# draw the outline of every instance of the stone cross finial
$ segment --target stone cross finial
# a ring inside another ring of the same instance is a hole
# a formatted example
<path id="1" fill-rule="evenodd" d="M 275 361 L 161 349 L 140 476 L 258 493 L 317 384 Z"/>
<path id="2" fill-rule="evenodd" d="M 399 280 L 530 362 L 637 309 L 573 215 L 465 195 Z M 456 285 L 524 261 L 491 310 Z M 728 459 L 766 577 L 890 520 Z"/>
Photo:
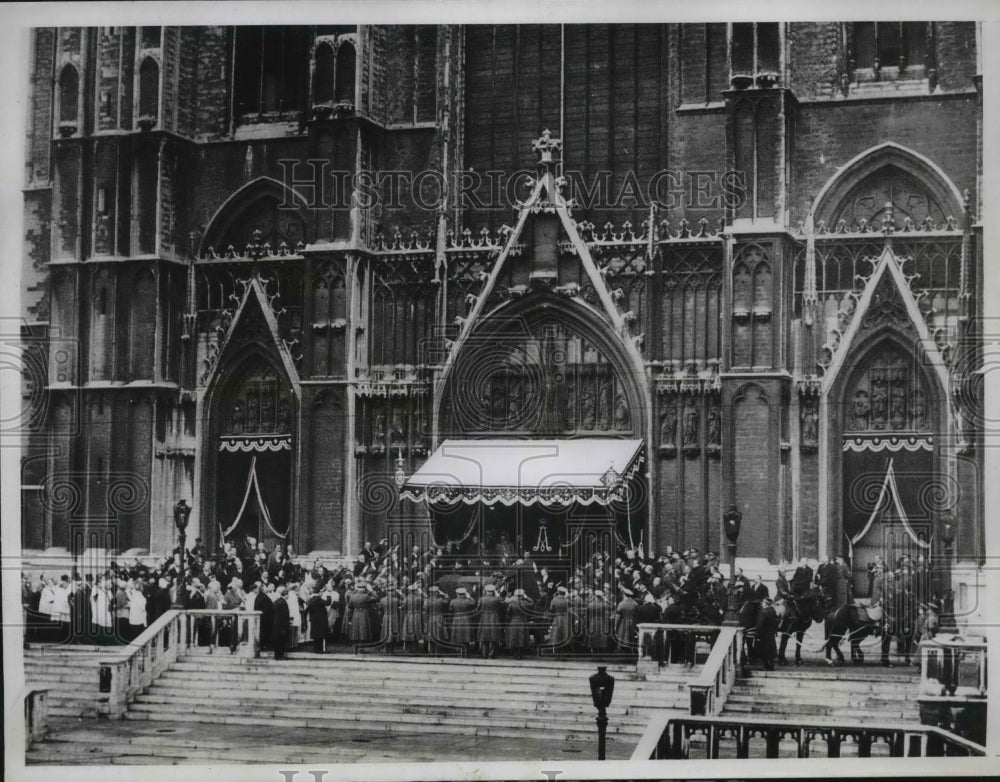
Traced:
<path id="1" fill-rule="evenodd" d="M 553 152 L 557 151 L 562 149 L 562 140 L 558 138 L 553 138 L 550 131 L 547 129 L 543 131 L 542 136 L 533 142 L 533 149 L 539 153 L 539 164 L 549 164 L 553 162 Z"/>

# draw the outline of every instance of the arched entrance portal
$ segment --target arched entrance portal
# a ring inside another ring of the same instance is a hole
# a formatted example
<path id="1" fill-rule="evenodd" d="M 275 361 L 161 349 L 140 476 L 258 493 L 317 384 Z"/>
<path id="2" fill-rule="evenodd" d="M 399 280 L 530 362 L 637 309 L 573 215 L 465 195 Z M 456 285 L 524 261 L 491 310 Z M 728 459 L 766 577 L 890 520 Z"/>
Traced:
<path id="1" fill-rule="evenodd" d="M 243 540 L 248 536 L 267 543 L 269 551 L 274 543 L 287 540 L 292 506 L 292 469 L 294 449 L 295 398 L 290 384 L 282 371 L 259 353 L 254 353 L 241 362 L 222 386 L 214 404 L 215 438 L 215 512 L 217 540 Z"/>
<path id="2" fill-rule="evenodd" d="M 926 578 L 928 570 L 919 561 L 929 561 L 934 494 L 942 486 L 935 470 L 933 431 L 938 397 L 911 349 L 907 350 L 897 339 L 886 337 L 874 343 L 848 374 L 842 390 L 840 416 L 842 427 L 842 549 L 852 563 L 854 593 L 859 596 L 870 595 L 872 579 L 868 576 L 879 557 L 891 568 L 896 568 L 903 557 L 911 558 L 915 576 Z M 924 594 L 928 585 L 921 583 L 913 585 Z"/>
<path id="3" fill-rule="evenodd" d="M 519 485 L 523 495 L 518 501 L 430 503 L 435 541 L 489 560 L 528 554 L 534 559 L 590 560 L 597 551 L 613 551 L 616 542 L 627 547 L 647 545 L 647 480 L 641 450 L 649 413 L 641 373 L 634 372 L 612 329 L 581 302 L 539 293 L 525 297 L 483 321 L 466 342 L 446 383 L 439 412 L 439 441 L 523 442 L 522 464 L 512 467 L 513 475 L 534 474 L 532 460 L 539 458 L 549 471 L 545 477 L 566 490 L 563 499 L 528 496 L 536 487 Z M 621 484 L 617 492 L 599 501 L 593 499 L 591 484 Z M 621 475 L 628 470 L 628 479 L 621 483 Z M 570 445 L 586 442 L 585 449 Z"/>

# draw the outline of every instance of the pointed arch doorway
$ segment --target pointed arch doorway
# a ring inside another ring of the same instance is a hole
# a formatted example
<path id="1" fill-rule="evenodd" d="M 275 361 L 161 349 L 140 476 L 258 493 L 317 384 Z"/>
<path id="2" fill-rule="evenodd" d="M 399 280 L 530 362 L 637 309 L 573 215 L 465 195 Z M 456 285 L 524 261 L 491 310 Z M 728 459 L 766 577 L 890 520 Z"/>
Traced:
<path id="1" fill-rule="evenodd" d="M 253 352 L 243 359 L 221 385 L 213 409 L 215 494 L 214 505 L 216 524 L 213 531 L 216 541 L 241 541 L 250 536 L 272 548 L 275 542 L 288 542 L 293 503 L 293 464 L 295 449 L 295 396 L 291 385 L 282 370 L 261 353 Z"/>

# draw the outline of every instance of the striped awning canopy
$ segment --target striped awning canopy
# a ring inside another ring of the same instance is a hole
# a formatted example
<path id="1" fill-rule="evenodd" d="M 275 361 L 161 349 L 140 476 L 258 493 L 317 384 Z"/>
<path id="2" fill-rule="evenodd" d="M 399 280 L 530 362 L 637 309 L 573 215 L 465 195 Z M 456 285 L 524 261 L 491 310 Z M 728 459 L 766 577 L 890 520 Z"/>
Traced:
<path id="1" fill-rule="evenodd" d="M 405 480 L 400 497 L 420 502 L 454 504 L 461 502 L 468 504 L 567 505 L 571 503 L 608 505 L 626 498 L 627 484 L 638 472 L 642 463 L 642 441 L 605 438 L 564 440 L 523 440 L 501 439 L 475 440 L 445 440 L 418 471 Z"/>

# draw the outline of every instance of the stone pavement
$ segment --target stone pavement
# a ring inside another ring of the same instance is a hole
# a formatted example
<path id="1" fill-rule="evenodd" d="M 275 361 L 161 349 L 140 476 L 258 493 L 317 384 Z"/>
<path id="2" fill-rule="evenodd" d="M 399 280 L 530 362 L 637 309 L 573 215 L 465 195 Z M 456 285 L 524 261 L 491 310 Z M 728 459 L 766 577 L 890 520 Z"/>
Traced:
<path id="1" fill-rule="evenodd" d="M 51 719 L 47 740 L 26 755 L 27 764 L 91 765 L 245 763 L 373 763 L 396 762 L 481 762 L 526 760 L 596 760 L 596 725 L 593 742 L 554 742 L 525 738 L 467 737 L 426 734 L 379 734 L 345 731 L 334 732 L 307 727 L 285 728 L 263 725 L 210 725 L 180 721 L 157 723 L 66 718 Z M 619 741 L 609 735 L 607 753 L 609 759 L 628 759 L 635 744 L 631 736 Z"/>

